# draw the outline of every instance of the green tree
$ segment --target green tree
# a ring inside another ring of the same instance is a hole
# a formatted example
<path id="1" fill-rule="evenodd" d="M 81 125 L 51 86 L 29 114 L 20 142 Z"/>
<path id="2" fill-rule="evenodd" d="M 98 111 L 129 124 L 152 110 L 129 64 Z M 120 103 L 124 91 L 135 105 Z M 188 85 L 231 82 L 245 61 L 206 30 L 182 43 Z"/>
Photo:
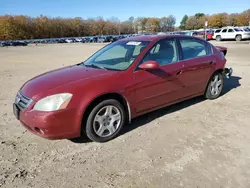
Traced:
<path id="1" fill-rule="evenodd" d="M 180 27 L 181 29 L 185 29 L 186 27 L 186 23 L 188 19 L 188 17 L 186 14 L 182 19 L 180 23 Z"/>
<path id="2" fill-rule="evenodd" d="M 198 19 L 205 16 L 205 14 L 203 13 L 197 13 L 196 12 L 195 17 Z"/>

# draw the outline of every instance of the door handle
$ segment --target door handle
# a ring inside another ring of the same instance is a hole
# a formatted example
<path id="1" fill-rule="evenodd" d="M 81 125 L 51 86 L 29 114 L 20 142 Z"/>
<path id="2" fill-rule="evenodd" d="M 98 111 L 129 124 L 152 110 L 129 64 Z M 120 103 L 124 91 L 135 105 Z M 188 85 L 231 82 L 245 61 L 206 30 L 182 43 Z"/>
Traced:
<path id="1" fill-rule="evenodd" d="M 183 72 L 183 70 L 181 70 L 177 72 L 176 75 L 181 75 Z"/>
<path id="2" fill-rule="evenodd" d="M 209 65 L 215 64 L 215 63 L 214 59 L 213 61 L 208 61 Z"/>

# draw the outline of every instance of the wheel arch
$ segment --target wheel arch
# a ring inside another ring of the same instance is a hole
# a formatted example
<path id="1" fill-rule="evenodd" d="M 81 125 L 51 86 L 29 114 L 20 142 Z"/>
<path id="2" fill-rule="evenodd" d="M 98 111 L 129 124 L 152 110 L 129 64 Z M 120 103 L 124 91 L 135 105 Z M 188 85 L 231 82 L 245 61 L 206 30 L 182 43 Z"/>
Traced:
<path id="1" fill-rule="evenodd" d="M 216 74 L 214 73 L 218 72 L 222 74 L 223 74 L 223 69 L 221 68 L 217 69 L 213 74 Z"/>
<path id="2" fill-rule="evenodd" d="M 207 81 L 206 87 L 204 91 L 205 93 L 207 89 L 210 81 L 211 79 L 214 75 L 214 74 L 218 72 L 222 74 L 223 76 L 223 71 L 225 71 L 221 68 L 217 69 L 212 73 L 210 77 Z"/>
<path id="3" fill-rule="evenodd" d="M 242 40 L 242 35 L 243 34 L 239 33 L 235 35 L 235 39 L 237 40 L 237 37 L 240 36 L 240 40 Z"/>
<path id="4" fill-rule="evenodd" d="M 82 115 L 82 120 L 81 122 L 83 126 L 86 122 L 87 118 L 91 111 L 94 107 L 95 106 L 102 101 L 109 99 L 114 99 L 120 102 L 124 108 L 127 117 L 126 118 L 126 122 L 131 122 L 131 108 L 129 103 L 127 99 L 122 95 L 118 93 L 112 92 L 114 93 L 108 93 L 102 94 L 93 99 L 87 106 L 87 107 L 84 111 Z"/>

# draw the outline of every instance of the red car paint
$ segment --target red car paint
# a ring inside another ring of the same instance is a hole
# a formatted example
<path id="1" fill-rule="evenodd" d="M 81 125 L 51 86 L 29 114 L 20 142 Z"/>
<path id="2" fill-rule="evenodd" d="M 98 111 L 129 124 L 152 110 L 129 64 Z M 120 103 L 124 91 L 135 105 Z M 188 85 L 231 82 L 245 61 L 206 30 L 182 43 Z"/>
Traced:
<path id="1" fill-rule="evenodd" d="M 194 32 L 196 33 L 192 36 L 194 36 L 198 38 L 205 39 L 204 35 L 205 37 L 205 32 Z M 206 32 L 206 39 L 209 40 L 213 40 L 213 32 Z"/>
<path id="2" fill-rule="evenodd" d="M 20 112 L 19 121 L 28 129 L 35 134 L 45 138 L 54 139 L 72 138 L 81 136 L 82 119 L 86 109 L 96 98 L 106 94 L 115 94 L 120 96 L 127 102 L 127 113 L 129 113 L 129 120 L 137 116 L 190 98 L 204 94 L 208 82 L 213 73 L 220 69 L 224 69 L 226 61 L 218 49 L 210 44 L 213 54 L 193 59 L 185 60 L 181 60 L 178 62 L 162 66 L 157 70 L 153 70 L 152 73 L 142 70 L 136 70 L 137 65 L 152 46 L 160 40 L 170 38 L 194 38 L 186 36 L 169 36 L 159 35 L 157 36 L 145 36 L 122 39 L 126 41 L 150 41 L 149 45 L 144 49 L 134 62 L 127 70 L 121 71 L 116 71 L 99 69 L 75 65 L 51 71 L 36 77 L 26 82 L 20 90 L 23 95 L 33 100 L 29 106 L 24 110 Z M 65 92 L 73 94 L 72 98 L 66 109 L 50 112 L 43 112 L 34 110 L 33 108 L 36 102 L 41 99 L 52 94 L 65 93 Z"/>

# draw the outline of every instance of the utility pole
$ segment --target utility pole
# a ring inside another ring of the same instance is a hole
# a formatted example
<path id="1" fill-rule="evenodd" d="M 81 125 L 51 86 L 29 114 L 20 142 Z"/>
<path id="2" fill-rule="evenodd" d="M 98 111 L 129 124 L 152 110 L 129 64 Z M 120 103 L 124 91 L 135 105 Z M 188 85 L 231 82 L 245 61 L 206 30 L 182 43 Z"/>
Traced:
<path id="1" fill-rule="evenodd" d="M 121 29 L 121 23 L 119 19 L 118 26 L 118 31 L 120 37 Z"/>
<path id="2" fill-rule="evenodd" d="M 208 21 L 205 21 L 204 30 L 204 39 L 207 40 L 207 33 Z"/>

